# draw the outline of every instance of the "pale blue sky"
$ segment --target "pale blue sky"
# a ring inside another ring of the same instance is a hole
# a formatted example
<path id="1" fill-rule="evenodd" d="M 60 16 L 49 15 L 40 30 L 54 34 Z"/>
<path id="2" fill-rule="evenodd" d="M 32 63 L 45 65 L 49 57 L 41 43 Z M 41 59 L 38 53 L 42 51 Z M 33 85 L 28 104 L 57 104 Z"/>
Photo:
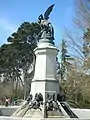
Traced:
<path id="1" fill-rule="evenodd" d="M 65 26 L 70 27 L 72 27 L 73 12 L 74 4 L 74 0 L 0 0 L 0 45 L 4 43 L 6 43 L 7 39 L 13 32 L 17 30 L 18 26 L 23 22 L 33 22 L 37 21 L 38 16 L 42 13 L 44 13 L 47 8 L 52 4 L 55 4 L 55 6 L 50 16 L 50 20 L 52 23 L 54 27 L 55 31 L 55 41 L 56 45 L 59 45 L 61 38 L 62 40 L 63 34 L 63 30 Z"/>

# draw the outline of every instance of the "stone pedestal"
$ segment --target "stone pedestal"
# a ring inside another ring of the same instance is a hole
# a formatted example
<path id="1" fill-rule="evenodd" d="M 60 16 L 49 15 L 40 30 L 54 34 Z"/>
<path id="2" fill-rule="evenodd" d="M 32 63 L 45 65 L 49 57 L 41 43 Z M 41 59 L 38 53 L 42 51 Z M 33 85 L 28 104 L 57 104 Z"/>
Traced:
<path id="1" fill-rule="evenodd" d="M 57 80 L 56 69 L 56 57 L 58 53 L 58 49 L 53 45 L 49 43 L 39 43 L 37 48 L 33 51 L 35 51 L 36 59 L 35 72 L 34 77 L 31 84 L 31 93 L 33 96 L 37 93 L 41 93 L 43 95 L 44 99 L 44 102 L 47 98 L 47 93 L 51 94 L 51 96 L 54 92 L 55 96 L 59 93 L 59 85 Z"/>

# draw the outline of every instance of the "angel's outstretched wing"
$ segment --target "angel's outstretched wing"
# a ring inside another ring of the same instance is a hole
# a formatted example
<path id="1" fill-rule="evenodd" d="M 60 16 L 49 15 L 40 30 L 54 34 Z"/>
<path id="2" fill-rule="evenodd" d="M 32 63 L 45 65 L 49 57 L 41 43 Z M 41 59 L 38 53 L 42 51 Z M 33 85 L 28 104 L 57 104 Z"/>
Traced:
<path id="1" fill-rule="evenodd" d="M 48 20 L 49 18 L 49 16 L 55 4 L 52 5 L 48 8 L 44 14 L 44 19 Z"/>

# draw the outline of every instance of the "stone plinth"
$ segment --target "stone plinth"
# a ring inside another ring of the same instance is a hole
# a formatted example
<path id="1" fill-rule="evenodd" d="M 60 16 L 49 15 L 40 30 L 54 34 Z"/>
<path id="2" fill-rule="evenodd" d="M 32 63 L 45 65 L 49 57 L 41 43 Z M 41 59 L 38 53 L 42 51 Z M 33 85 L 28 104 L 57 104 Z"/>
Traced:
<path id="1" fill-rule="evenodd" d="M 31 94 L 34 95 L 37 93 L 41 93 L 43 96 L 45 101 L 46 99 L 46 93 L 48 92 L 50 94 L 54 93 L 58 94 L 59 92 L 59 87 L 56 75 L 56 57 L 58 53 L 58 49 L 53 45 L 49 43 L 43 43 L 39 44 L 37 48 L 33 51 L 35 51 L 36 59 L 35 72 L 34 77 L 31 84 Z"/>
<path id="2" fill-rule="evenodd" d="M 35 49 L 36 61 L 35 68 L 35 72 L 34 77 L 31 84 L 31 90 L 30 95 L 34 97 L 31 99 L 32 97 L 29 96 L 29 98 L 18 110 L 13 113 L 11 117 L 15 117 L 32 118 L 42 119 L 45 118 L 68 118 L 73 117 L 78 118 L 70 109 L 68 105 L 67 105 L 65 101 L 58 101 L 61 100 L 57 98 L 60 97 L 56 94 L 59 94 L 59 86 L 56 75 L 56 57 L 58 53 L 58 50 L 53 44 L 49 43 L 45 43 L 41 42 L 43 43 L 39 43 L 38 47 Z M 38 97 L 35 96 L 38 95 Z M 39 94 L 36 94 L 37 93 Z M 66 112 L 67 111 L 69 112 Z"/>

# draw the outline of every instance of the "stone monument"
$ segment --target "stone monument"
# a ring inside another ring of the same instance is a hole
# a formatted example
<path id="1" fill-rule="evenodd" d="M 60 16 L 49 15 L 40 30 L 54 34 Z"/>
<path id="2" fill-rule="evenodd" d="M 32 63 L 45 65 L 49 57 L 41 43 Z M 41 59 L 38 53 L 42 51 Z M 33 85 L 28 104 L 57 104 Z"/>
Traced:
<path id="1" fill-rule="evenodd" d="M 59 85 L 57 80 L 56 67 L 56 57 L 58 53 L 58 49 L 55 46 L 53 41 L 54 39 L 54 30 L 52 24 L 48 21 L 49 17 L 49 15 L 54 5 L 51 5 L 47 10 L 44 15 L 43 17 L 42 13 L 38 18 L 38 23 L 41 27 L 41 32 L 39 34 L 39 41 L 37 47 L 34 51 L 35 51 L 36 59 L 35 72 L 34 77 L 31 84 L 31 94 L 34 95 L 37 93 L 41 93 L 43 96 L 44 101 L 46 101 L 47 97 L 47 93 L 49 94 L 53 94 L 53 93 L 55 94 L 55 98 L 56 98 L 56 94 L 60 93 L 59 92 Z"/>
<path id="2" fill-rule="evenodd" d="M 58 53 L 58 49 L 55 47 L 54 38 L 54 30 L 52 25 L 50 21 L 49 20 L 49 16 L 54 6 L 55 5 L 51 5 L 46 11 L 44 15 L 41 14 L 38 18 L 38 22 L 36 22 L 40 25 L 41 29 L 41 30 L 38 36 L 39 41 L 38 42 L 37 47 L 34 51 L 36 56 L 35 70 L 34 77 L 32 80 L 31 85 L 31 89 L 30 94 L 26 101 L 23 104 L 12 116 L 19 117 L 37 118 L 50 118 L 56 117 L 60 118 L 62 117 L 64 118 L 77 117 L 70 109 L 68 105 L 66 104 L 64 98 L 62 101 L 62 96 L 60 96 L 59 84 L 57 79 L 56 66 L 56 58 Z"/>

